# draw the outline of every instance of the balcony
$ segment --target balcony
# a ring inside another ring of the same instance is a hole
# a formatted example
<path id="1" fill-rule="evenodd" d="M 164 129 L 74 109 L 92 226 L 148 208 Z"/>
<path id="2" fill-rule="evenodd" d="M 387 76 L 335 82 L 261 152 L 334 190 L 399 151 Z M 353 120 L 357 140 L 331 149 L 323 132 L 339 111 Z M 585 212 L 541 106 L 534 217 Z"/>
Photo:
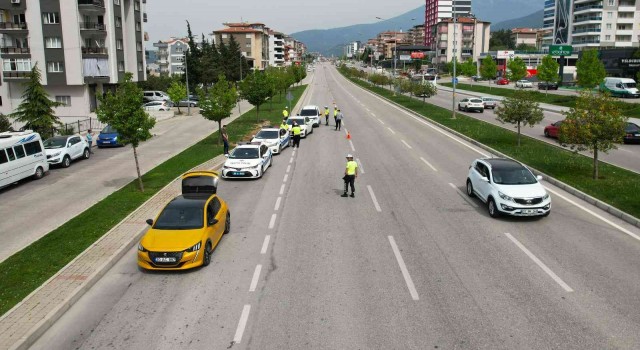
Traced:
<path id="1" fill-rule="evenodd" d="M 29 79 L 30 71 L 3 71 L 3 79 L 5 80 L 20 81 L 24 81 Z"/>
<path id="2" fill-rule="evenodd" d="M 146 11 L 144 14 L 143 12 L 143 22 L 145 22 L 145 24 L 148 20 Z"/>
<path id="3" fill-rule="evenodd" d="M 4 22 L 0 22 L 0 33 L 27 33 L 28 31 L 27 23 L 22 23 Z"/>
<path id="4" fill-rule="evenodd" d="M 8 55 L 30 55 L 30 48 L 7 47 L 4 47 L 0 48 L 0 53 L 1 53 L 4 58 Z"/>
<path id="5" fill-rule="evenodd" d="M 635 22 L 635 20 L 633 16 L 625 17 L 620 17 L 620 13 L 617 19 L 617 20 L 618 25 L 619 24 L 634 24 Z"/>
<path id="6" fill-rule="evenodd" d="M 104 47 L 82 47 L 82 52 L 83 58 L 90 57 L 101 57 L 108 56 L 108 49 Z"/>
<path id="7" fill-rule="evenodd" d="M 574 21 L 574 23 L 578 23 L 590 21 L 602 21 L 602 17 L 600 16 L 587 16 L 585 17 L 577 17 Z"/>
<path id="8" fill-rule="evenodd" d="M 592 33 L 599 33 L 601 32 L 601 28 L 577 28 L 579 29 L 574 29 L 572 33 L 573 34 Z"/>
<path id="9" fill-rule="evenodd" d="M 81 22 L 79 25 L 81 31 L 105 32 L 106 35 L 106 29 L 104 24 L 103 23 L 85 22 Z"/>
<path id="10" fill-rule="evenodd" d="M 596 12 L 601 12 L 603 8 L 602 4 L 598 4 L 600 5 L 593 5 L 575 6 L 574 11 L 575 15 L 583 13 Z"/>
<path id="11" fill-rule="evenodd" d="M 448 47 L 448 43 L 446 42 L 440 42 L 439 44 L 438 42 L 437 48 L 442 49 L 446 49 Z"/>
<path id="12" fill-rule="evenodd" d="M 105 11 L 105 5 L 104 0 L 78 0 L 78 7 L 79 11 L 86 13 L 104 13 Z"/>

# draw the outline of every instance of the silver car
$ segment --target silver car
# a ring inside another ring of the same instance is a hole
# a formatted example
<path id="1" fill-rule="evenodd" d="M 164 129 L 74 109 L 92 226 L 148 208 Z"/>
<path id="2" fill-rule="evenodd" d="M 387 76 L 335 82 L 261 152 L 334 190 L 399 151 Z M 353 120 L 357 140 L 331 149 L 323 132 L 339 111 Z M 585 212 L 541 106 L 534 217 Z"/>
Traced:
<path id="1" fill-rule="evenodd" d="M 494 98 L 488 97 L 480 97 L 480 98 L 483 102 L 484 108 L 487 109 L 495 109 L 497 105 L 498 100 Z"/>

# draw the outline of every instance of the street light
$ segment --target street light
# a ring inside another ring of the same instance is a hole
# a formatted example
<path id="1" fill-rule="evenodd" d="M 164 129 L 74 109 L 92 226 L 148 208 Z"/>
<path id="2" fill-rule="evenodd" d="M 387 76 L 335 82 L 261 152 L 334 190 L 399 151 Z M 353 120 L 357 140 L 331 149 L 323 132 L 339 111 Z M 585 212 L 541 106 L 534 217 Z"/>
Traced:
<path id="1" fill-rule="evenodd" d="M 452 88 L 453 86 L 452 92 L 453 96 L 452 101 L 452 119 L 456 119 L 456 115 L 455 106 L 456 104 L 455 99 L 457 78 L 456 77 L 456 72 L 457 50 L 457 22 L 456 13 L 455 0 L 453 0 L 452 6 L 453 24 L 453 69 Z"/>
<path id="2" fill-rule="evenodd" d="M 187 53 L 186 53 L 182 56 L 184 56 L 185 69 L 186 79 L 187 101 L 187 115 L 190 116 L 190 108 L 191 104 L 190 97 L 189 89 L 188 70 L 188 64 Z M 180 102 L 178 100 L 178 106 Z"/>

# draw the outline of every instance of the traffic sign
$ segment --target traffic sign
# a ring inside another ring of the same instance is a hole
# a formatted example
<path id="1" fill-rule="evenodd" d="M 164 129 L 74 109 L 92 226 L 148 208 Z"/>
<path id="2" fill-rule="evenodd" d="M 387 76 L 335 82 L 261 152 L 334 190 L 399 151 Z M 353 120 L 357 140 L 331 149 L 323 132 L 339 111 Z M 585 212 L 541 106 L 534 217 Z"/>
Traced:
<path id="1" fill-rule="evenodd" d="M 290 91 L 288 93 L 287 91 L 286 99 L 287 101 L 291 101 L 293 100 L 293 96 Z"/>
<path id="2" fill-rule="evenodd" d="M 573 51 L 573 47 L 570 45 L 550 45 L 549 48 L 549 52 L 551 56 L 568 56 L 572 55 Z"/>

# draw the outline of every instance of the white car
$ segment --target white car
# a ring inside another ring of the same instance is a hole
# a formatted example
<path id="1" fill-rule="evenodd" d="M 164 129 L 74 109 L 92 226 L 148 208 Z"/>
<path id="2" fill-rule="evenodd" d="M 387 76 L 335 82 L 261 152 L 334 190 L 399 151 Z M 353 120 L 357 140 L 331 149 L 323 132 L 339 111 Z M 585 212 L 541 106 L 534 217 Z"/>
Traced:
<path id="1" fill-rule="evenodd" d="M 476 111 L 483 112 L 484 110 L 484 103 L 482 99 L 478 98 L 464 98 L 458 102 L 458 110 L 467 112 L 470 111 Z"/>
<path id="2" fill-rule="evenodd" d="M 272 153 L 269 147 L 262 142 L 250 142 L 248 143 L 241 143 L 229 153 L 228 158 L 223 165 L 222 174 L 222 178 L 261 178 L 268 167 L 272 165 Z"/>
<path id="3" fill-rule="evenodd" d="M 304 138 L 313 132 L 313 123 L 309 117 L 295 116 L 293 117 L 289 117 L 287 120 L 287 124 L 292 126 L 294 121 L 300 126 L 301 130 L 301 137 Z"/>
<path id="4" fill-rule="evenodd" d="M 516 87 L 527 88 L 533 88 L 533 83 L 527 80 L 523 80 L 525 79 L 521 80 L 518 80 L 515 84 Z"/>
<path id="5" fill-rule="evenodd" d="M 484 158 L 474 160 L 469 168 L 468 177 L 466 181 L 466 192 L 471 197 L 477 196 L 481 200 L 487 204 L 490 216 L 495 218 L 501 215 L 522 216 L 549 216 L 551 207 L 551 198 L 539 181 L 543 180 L 541 176 L 536 177 L 529 169 L 520 163 L 510 159 L 498 158 Z"/>
<path id="6" fill-rule="evenodd" d="M 142 106 L 145 111 L 170 111 L 171 109 L 168 102 L 166 101 L 154 101 L 146 103 Z"/>
<path id="7" fill-rule="evenodd" d="M 288 147 L 290 142 L 290 134 L 288 130 L 271 127 L 264 127 L 252 138 L 251 142 L 261 142 L 267 145 L 271 150 L 272 154 L 277 154 L 281 153 L 282 149 Z"/>
<path id="8" fill-rule="evenodd" d="M 79 159 L 90 159 L 90 153 L 89 146 L 85 139 L 78 135 L 71 135 L 69 136 L 54 136 L 44 141 L 43 145 L 45 149 L 46 158 L 48 163 L 54 165 L 61 165 L 66 168 L 70 166 L 72 160 Z"/>
<path id="9" fill-rule="evenodd" d="M 304 106 L 300 112 L 299 115 L 303 117 L 309 117 L 312 123 L 313 128 L 314 127 L 318 127 L 320 124 L 321 114 L 320 109 L 318 106 L 312 105 L 307 105 L 309 106 Z"/>

